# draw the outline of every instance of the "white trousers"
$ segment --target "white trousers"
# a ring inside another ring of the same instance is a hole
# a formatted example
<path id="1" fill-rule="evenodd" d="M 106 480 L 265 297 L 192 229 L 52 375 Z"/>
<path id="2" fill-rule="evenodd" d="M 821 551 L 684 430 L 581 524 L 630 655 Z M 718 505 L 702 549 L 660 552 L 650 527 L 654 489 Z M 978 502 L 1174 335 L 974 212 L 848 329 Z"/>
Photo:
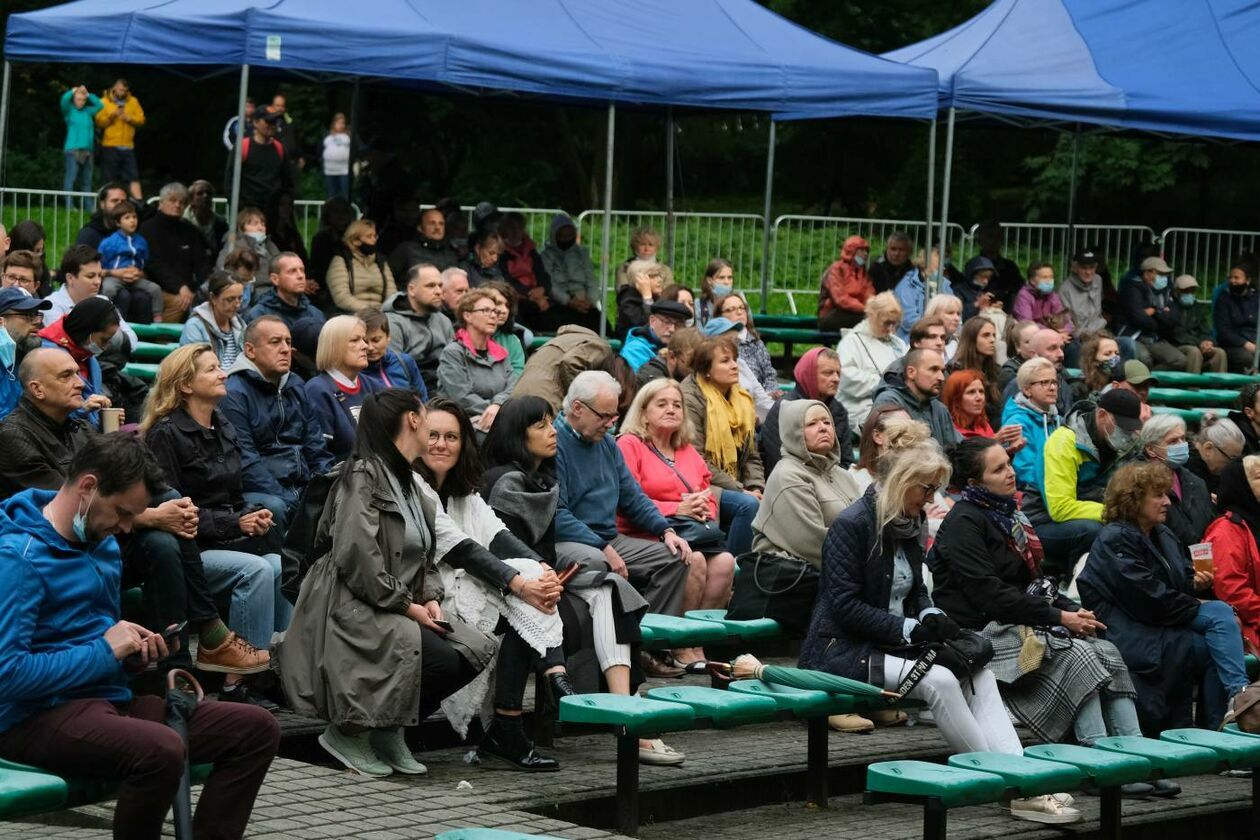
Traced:
<path id="1" fill-rule="evenodd" d="M 1020 755 L 1024 750 L 1002 702 L 995 677 L 988 669 L 982 669 L 973 675 L 970 681 L 960 682 L 948 668 L 934 664 L 908 696 L 926 702 L 930 708 L 937 726 L 955 753 L 983 751 Z M 885 689 L 896 689 L 914 665 L 913 661 L 885 655 Z"/>

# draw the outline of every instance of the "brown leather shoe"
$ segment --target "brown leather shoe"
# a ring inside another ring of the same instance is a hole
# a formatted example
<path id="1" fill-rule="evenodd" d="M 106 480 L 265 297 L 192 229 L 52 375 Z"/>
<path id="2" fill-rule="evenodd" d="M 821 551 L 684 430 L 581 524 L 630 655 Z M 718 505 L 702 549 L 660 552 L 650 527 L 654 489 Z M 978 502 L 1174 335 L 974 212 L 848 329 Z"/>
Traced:
<path id="1" fill-rule="evenodd" d="M 231 631 L 227 638 L 219 647 L 211 649 L 199 645 L 196 660 L 196 668 L 206 671 L 239 674 L 252 674 L 266 671 L 270 668 L 269 653 L 256 648 Z"/>
<path id="2" fill-rule="evenodd" d="M 657 678 L 678 678 L 684 675 L 684 669 L 674 666 L 650 653 L 645 651 L 640 651 L 640 665 L 646 676 Z"/>

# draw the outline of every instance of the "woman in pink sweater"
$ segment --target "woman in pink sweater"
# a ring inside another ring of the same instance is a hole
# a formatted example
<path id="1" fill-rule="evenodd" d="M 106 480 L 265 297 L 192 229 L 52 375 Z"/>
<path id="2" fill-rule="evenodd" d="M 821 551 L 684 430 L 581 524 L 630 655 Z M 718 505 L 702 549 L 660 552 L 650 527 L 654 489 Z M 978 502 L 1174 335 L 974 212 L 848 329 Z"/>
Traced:
<path id="1" fill-rule="evenodd" d="M 734 577 L 734 556 L 725 548 L 725 539 L 718 525 L 718 506 L 710 471 L 701 453 L 690 443 L 692 433 L 678 383 L 666 377 L 649 382 L 639 390 L 625 418 L 618 444 L 628 469 L 660 511 L 693 549 L 689 558 L 683 558 L 691 566 L 683 602 L 684 611 L 700 609 L 724 609 L 729 601 Z M 690 674 L 704 674 L 706 659 L 702 648 L 674 650 L 674 660 Z M 651 535 L 638 532 L 633 524 L 618 514 L 617 529 L 628 536 L 651 539 Z"/>

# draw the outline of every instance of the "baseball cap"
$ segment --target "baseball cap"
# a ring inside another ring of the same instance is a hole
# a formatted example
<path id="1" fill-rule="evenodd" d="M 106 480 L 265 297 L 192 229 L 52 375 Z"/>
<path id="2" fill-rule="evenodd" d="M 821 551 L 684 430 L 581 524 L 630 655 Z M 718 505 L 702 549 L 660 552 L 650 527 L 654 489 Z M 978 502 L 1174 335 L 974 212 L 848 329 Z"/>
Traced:
<path id="1" fill-rule="evenodd" d="M 1073 262 L 1080 264 L 1097 264 L 1099 261 L 1095 253 L 1089 249 L 1083 249 L 1076 252 L 1072 258 Z"/>
<path id="2" fill-rule="evenodd" d="M 1198 284 L 1196 279 L 1194 276 L 1187 274 L 1181 274 L 1175 280 L 1175 287 L 1178 289 L 1189 289 L 1198 288 Z"/>
<path id="3" fill-rule="evenodd" d="M 50 301 L 30 296 L 25 290 L 17 287 L 0 289 L 0 313 L 42 311 L 50 309 L 52 305 Z"/>
<path id="4" fill-rule="evenodd" d="M 693 317 L 691 311 L 683 304 L 677 301 L 669 300 L 663 300 L 652 303 L 649 313 L 685 322 Z"/>
<path id="5" fill-rule="evenodd" d="M 269 106 L 255 107 L 250 118 L 254 121 L 278 122 L 282 118 L 282 114 Z"/>
<path id="6" fill-rule="evenodd" d="M 1125 362 L 1123 366 L 1123 381 L 1133 385 L 1137 385 L 1148 384 L 1153 386 L 1158 384 L 1158 380 L 1153 375 L 1148 366 L 1137 360 L 1132 359 Z"/>
<path id="7" fill-rule="evenodd" d="M 1141 412 L 1141 401 L 1135 393 L 1126 389 L 1118 388 L 1113 388 L 1101 396 L 1097 406 L 1111 414 L 1120 428 L 1131 433 L 1139 431 L 1142 427 Z"/>
<path id="8" fill-rule="evenodd" d="M 1140 265 L 1140 270 L 1145 271 L 1153 269 L 1160 273 L 1171 273 L 1173 269 L 1160 257 L 1154 256 L 1144 259 Z"/>
<path id="9" fill-rule="evenodd" d="M 706 337 L 712 337 L 724 334 L 731 331 L 739 329 L 739 325 L 724 317 L 713 317 L 701 327 L 702 334 Z"/>

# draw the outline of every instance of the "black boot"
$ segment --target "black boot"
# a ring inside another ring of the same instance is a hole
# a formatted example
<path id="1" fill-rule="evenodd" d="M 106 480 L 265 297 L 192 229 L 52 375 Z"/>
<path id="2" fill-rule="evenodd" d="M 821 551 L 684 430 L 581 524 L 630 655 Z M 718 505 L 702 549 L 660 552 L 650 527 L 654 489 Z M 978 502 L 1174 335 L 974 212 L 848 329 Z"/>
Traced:
<path id="1" fill-rule="evenodd" d="M 551 692 L 557 702 L 563 697 L 576 695 L 577 693 L 570 682 L 568 678 L 567 672 L 561 671 L 548 674 L 547 677 Z"/>
<path id="2" fill-rule="evenodd" d="M 520 716 L 509 716 L 496 713 L 493 722 L 487 730 L 479 747 L 478 754 L 482 757 L 492 757 L 517 770 L 528 772 L 550 772 L 559 770 L 558 762 L 554 759 L 538 754 L 526 736 Z"/>

